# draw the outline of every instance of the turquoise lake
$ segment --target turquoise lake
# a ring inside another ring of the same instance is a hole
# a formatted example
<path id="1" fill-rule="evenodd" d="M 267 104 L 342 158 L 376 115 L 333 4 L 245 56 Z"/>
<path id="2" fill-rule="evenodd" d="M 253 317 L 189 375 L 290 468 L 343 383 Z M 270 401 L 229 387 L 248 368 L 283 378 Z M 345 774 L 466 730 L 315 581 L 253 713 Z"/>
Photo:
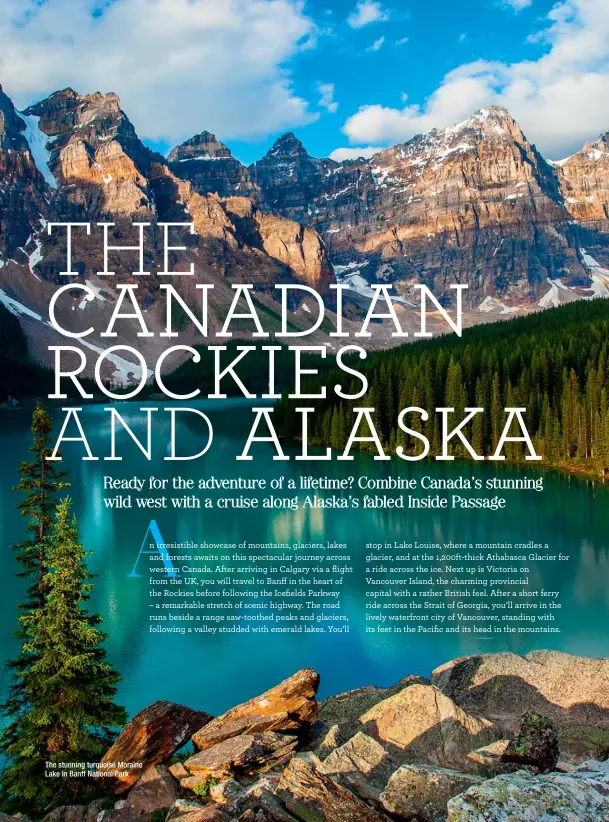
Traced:
<path id="1" fill-rule="evenodd" d="M 253 462 L 236 462 L 235 457 L 243 448 L 253 417 L 248 403 L 199 403 L 213 421 L 215 436 L 211 450 L 198 461 L 167 462 L 168 413 L 154 425 L 154 457 L 149 463 L 125 433 L 119 439 L 123 462 L 81 461 L 81 446 L 65 445 L 64 466 L 69 472 L 74 508 L 85 547 L 92 552 L 90 564 L 97 577 L 92 606 L 103 615 L 109 658 L 123 675 L 119 696 L 131 715 L 156 699 L 172 700 L 216 714 L 264 690 L 302 667 L 313 667 L 321 673 L 321 697 L 367 684 L 388 685 L 409 674 L 428 675 L 436 665 L 460 655 L 501 650 L 523 653 L 547 647 L 591 656 L 609 656 L 609 488 L 594 482 L 529 466 L 515 467 L 487 463 L 379 462 L 358 454 L 354 462 L 306 463 L 273 461 L 268 445 L 258 445 Z M 351 632 L 343 635 L 269 634 L 179 635 L 148 632 L 148 580 L 128 578 L 151 518 L 156 519 L 166 542 L 291 542 L 346 542 L 357 568 L 368 542 L 548 542 L 552 553 L 569 554 L 569 562 L 544 564 L 531 570 L 531 585 L 560 591 L 559 635 L 378 635 L 364 632 L 364 573 L 354 575 L 344 584 L 343 609 L 350 616 Z M 103 477 L 171 477 L 178 473 L 185 477 L 239 477 L 312 475 L 385 477 L 391 475 L 410 476 L 544 477 L 544 492 L 506 491 L 506 510 L 329 510 L 325 509 L 226 511 L 200 509 L 151 511 L 108 509 L 103 502 Z M 25 537 L 25 523 L 16 510 L 18 499 L 10 490 L 17 480 L 16 470 L 30 447 L 29 413 L 17 409 L 0 415 L 0 541 L 4 558 L 0 586 L 0 662 L 16 651 L 12 633 L 24 584 L 16 578 L 11 544 Z M 88 406 L 80 414 L 93 452 L 102 455 L 109 453 L 109 416 L 101 406 Z M 192 415 L 183 415 L 178 430 L 180 446 L 192 453 L 200 449 L 201 427 Z M 116 406 L 136 432 L 143 433 L 143 416 L 135 403 Z M 7 677 L 2 672 L 0 690 L 6 693 Z"/>

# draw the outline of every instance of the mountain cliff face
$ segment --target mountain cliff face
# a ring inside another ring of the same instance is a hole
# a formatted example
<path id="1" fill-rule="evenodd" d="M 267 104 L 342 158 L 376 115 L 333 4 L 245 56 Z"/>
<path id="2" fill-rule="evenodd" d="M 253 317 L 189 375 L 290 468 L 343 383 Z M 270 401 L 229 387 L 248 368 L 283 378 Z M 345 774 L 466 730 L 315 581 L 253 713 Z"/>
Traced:
<path id="1" fill-rule="evenodd" d="M 43 176 L 38 169 L 32 151 L 25 135 L 26 127 L 24 122 L 18 115 L 12 103 L 0 86 L 0 268 L 26 243 L 34 226 L 41 228 L 41 219 L 49 209 L 47 185 Z"/>
<path id="2" fill-rule="evenodd" d="M 55 279 L 63 263 L 63 250 L 56 241 L 40 234 L 41 219 L 95 221 L 109 220 L 114 222 L 114 244 L 135 244 L 136 239 L 130 225 L 132 221 L 153 222 L 162 221 L 193 222 L 199 239 L 191 245 L 198 248 L 201 260 L 216 267 L 225 275 L 256 280 L 258 268 L 263 285 L 287 277 L 310 279 L 317 276 L 319 261 L 316 251 L 311 260 L 311 271 L 300 263 L 297 271 L 291 271 L 283 250 L 277 257 L 260 251 L 259 242 L 252 249 L 233 223 L 221 199 L 215 191 L 209 194 L 198 184 L 174 173 L 171 166 L 180 166 L 183 155 L 196 158 L 203 149 L 223 163 L 231 161 L 230 153 L 209 134 L 202 135 L 174 152 L 176 162 L 171 164 L 142 144 L 115 94 L 80 95 L 66 88 L 18 114 L 5 94 L 0 97 L 0 164 L 5 182 L 2 193 L 4 205 L 1 223 L 6 236 L 6 254 L 35 240 L 43 250 L 38 270 L 49 279 Z M 86 269 L 99 264 L 99 245 L 93 240 L 80 243 Z M 162 239 L 160 232 L 152 238 L 151 257 Z M 292 232 L 295 244 L 301 228 L 293 225 Z M 124 271 L 128 271 L 132 261 L 125 254 Z"/>
<path id="3" fill-rule="evenodd" d="M 550 164 L 540 155 L 505 108 L 485 108 L 451 128 L 433 131 L 364 159 L 340 163 L 311 157 L 292 132 L 279 138 L 265 156 L 247 169 L 214 134 L 204 131 L 173 149 L 167 159 L 145 147 L 114 94 L 81 95 L 69 88 L 57 92 L 20 113 L 0 88 L 0 301 L 19 314 L 35 348 L 44 359 L 50 327 L 44 318 L 50 293 L 62 282 L 66 241 L 61 231 L 47 237 L 47 221 L 112 222 L 112 244 L 135 245 L 138 238 L 131 221 L 150 223 L 145 253 L 151 276 L 132 278 L 136 254 L 115 254 L 112 264 L 123 281 L 137 282 L 139 299 L 153 322 L 161 323 L 158 306 L 159 284 L 153 262 L 162 260 L 162 234 L 156 222 L 194 223 L 196 236 L 184 235 L 187 251 L 171 256 L 171 263 L 194 263 L 196 275 L 186 298 L 196 302 L 195 282 L 214 282 L 218 317 L 231 299 L 230 282 L 250 282 L 269 300 L 276 282 L 301 282 L 328 296 L 335 278 L 349 285 L 353 294 L 349 310 L 354 318 L 370 295 L 370 282 L 393 284 L 406 328 L 417 319 L 410 303 L 416 283 L 426 283 L 445 303 L 452 302 L 451 283 L 468 283 L 466 323 L 584 298 L 609 296 L 609 135 L 605 135 L 565 160 Z M 78 291 L 65 309 L 64 323 L 76 329 L 87 328 L 91 315 L 107 316 L 117 298 L 111 279 L 96 276 L 103 255 L 100 230 L 75 233 L 74 254 L 79 270 L 96 291 L 94 300 L 84 300 Z M 389 342 L 379 325 L 379 345 Z"/>
<path id="4" fill-rule="evenodd" d="M 589 224 L 597 230 L 609 232 L 609 132 L 594 142 L 588 143 L 576 154 L 554 164 L 569 213 L 582 224 Z"/>
<path id="5" fill-rule="evenodd" d="M 224 194 L 246 191 L 256 195 L 247 173 L 211 135 L 204 134 L 175 151 L 172 163 L 143 145 L 115 94 L 80 95 L 69 87 L 18 113 L 11 101 L 0 89 L 0 301 L 21 319 L 34 355 L 48 362 L 48 344 L 62 342 L 47 320 L 49 299 L 59 283 L 65 285 L 66 233 L 58 228 L 49 237 L 46 228 L 48 222 L 91 222 L 90 235 L 80 228 L 73 231 L 73 260 L 95 297 L 84 299 L 80 288 L 64 298 L 58 317 L 66 329 L 82 331 L 96 323 L 103 328 L 119 296 L 114 284 L 117 278 L 97 276 L 103 264 L 103 233 L 94 223 L 112 222 L 110 244 L 118 246 L 138 246 L 138 233 L 131 222 L 146 222 L 145 258 L 151 276 L 133 276 L 140 266 L 137 252 L 113 253 L 109 264 L 121 281 L 138 284 L 138 300 L 147 314 L 146 322 L 153 331 L 162 329 L 164 322 L 157 271 L 163 260 L 163 233 L 157 222 L 194 223 L 196 237 L 173 228 L 171 244 L 188 246 L 184 252 L 170 254 L 170 267 L 181 270 L 194 263 L 195 277 L 182 279 L 180 291 L 193 308 L 201 301 L 196 282 L 212 282 L 210 329 L 214 332 L 232 300 L 231 282 L 252 282 L 262 299 L 272 302 L 275 282 L 313 284 L 325 295 L 334 277 L 324 243 L 315 230 L 282 218 L 260 213 L 253 200 L 245 198 L 247 217 L 233 211 L 217 191 L 219 185 L 205 187 L 195 173 L 192 180 L 175 172 L 188 164 L 201 169 L 207 162 L 195 159 L 204 151 L 233 182 L 221 189 Z M 107 378 L 126 380 L 138 370 L 116 357 L 115 367 L 108 367 Z M 123 331 L 112 343 L 135 343 L 139 325 L 135 320 L 122 322 Z M 146 340 L 146 352 L 153 357 L 163 350 L 163 340 Z"/>
<path id="6" fill-rule="evenodd" d="M 324 295 L 329 295 L 329 286 L 334 280 L 334 273 L 320 235 L 314 230 L 292 220 L 264 212 L 256 208 L 250 199 L 243 197 L 233 197 L 225 200 L 225 206 L 239 233 L 243 236 L 247 236 L 252 244 L 263 249 L 269 256 L 282 262 L 297 275 L 299 280 Z"/>
<path id="7" fill-rule="evenodd" d="M 438 294 L 448 294 L 450 282 L 466 282 L 469 286 L 468 298 L 473 308 L 490 296 L 510 301 L 535 301 L 546 287 L 547 278 L 561 277 L 575 284 L 583 273 L 556 173 L 531 145 L 508 112 L 499 108 L 483 109 L 467 121 L 443 131 L 433 131 L 375 155 L 369 160 L 338 164 L 304 159 L 301 151 L 292 150 L 291 166 L 278 142 L 251 173 L 260 184 L 263 206 L 286 213 L 295 213 L 323 234 L 335 263 L 359 269 L 366 279 L 390 281 L 405 296 L 411 295 L 414 283 L 425 282 Z M 299 194 L 297 205 L 282 193 L 293 177 L 299 179 L 312 162 L 315 169 L 309 188 L 302 186 L 293 190 Z M 255 172 L 259 165 L 264 168 L 264 175 Z"/>
<path id="8" fill-rule="evenodd" d="M 486 312 L 510 313 L 532 304 L 548 305 L 605 292 L 598 279 L 608 246 L 609 158 L 606 136 L 560 164 L 546 162 L 505 109 L 491 106 L 475 113 L 471 118 L 450 128 L 432 131 L 374 155 L 371 159 L 342 162 L 312 158 L 292 133 L 280 137 L 266 155 L 248 169 L 251 180 L 258 186 L 261 206 L 265 211 L 295 219 L 321 232 L 339 277 L 363 291 L 369 282 L 385 281 L 394 285 L 397 293 L 409 298 L 416 283 L 423 282 L 449 301 L 451 282 L 467 282 L 469 308 Z"/>
<path id="9" fill-rule="evenodd" d="M 146 219 L 154 216 L 155 210 L 147 174 L 154 156 L 139 140 L 132 125 L 121 109 L 118 97 L 113 94 L 94 94 L 82 97 L 71 89 L 64 89 L 22 112 L 24 119 L 31 122 L 31 129 L 38 131 L 39 139 L 48 152 L 47 164 L 59 190 L 57 197 L 67 204 L 79 208 L 84 213 L 97 216 L 104 214 Z"/>
<path id="10" fill-rule="evenodd" d="M 311 223 L 311 205 L 328 187 L 323 183 L 331 172 L 340 166 L 331 160 L 313 158 L 309 156 L 301 142 L 291 133 L 287 133 L 278 139 L 266 155 L 259 161 L 249 167 L 250 176 L 259 188 L 263 208 L 305 223 Z"/>
<path id="11" fill-rule="evenodd" d="M 226 145 L 218 141 L 214 135 L 204 130 L 202 133 L 191 138 L 172 150 L 168 156 L 169 165 L 176 177 L 188 179 L 198 194 L 218 193 L 221 197 L 240 196 L 248 196 L 258 200 L 258 189 L 251 179 L 249 172 L 239 161 L 234 158 Z"/>

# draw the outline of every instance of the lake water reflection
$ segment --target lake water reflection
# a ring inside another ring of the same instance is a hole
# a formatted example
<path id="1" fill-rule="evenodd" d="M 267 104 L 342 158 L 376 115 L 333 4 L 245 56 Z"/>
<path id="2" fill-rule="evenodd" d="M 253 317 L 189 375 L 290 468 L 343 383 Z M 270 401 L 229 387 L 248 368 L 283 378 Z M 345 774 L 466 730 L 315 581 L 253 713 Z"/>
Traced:
<path id="1" fill-rule="evenodd" d="M 71 492 L 84 544 L 93 553 L 89 562 L 98 576 L 92 605 L 104 616 L 108 653 L 123 677 L 119 695 L 131 714 L 157 699 L 170 699 L 216 714 L 270 686 L 301 667 L 312 666 L 322 674 L 321 696 L 367 684 L 388 685 L 411 673 L 428 675 L 435 665 L 464 654 L 508 649 L 520 653 L 546 647 L 594 656 L 609 656 L 609 492 L 604 486 L 559 473 L 545 472 L 543 493 L 510 491 L 506 510 L 459 510 L 409 511 L 320 509 L 231 511 L 207 510 L 118 511 L 106 508 L 103 501 L 103 477 L 172 477 L 178 473 L 197 480 L 201 477 L 275 477 L 301 474 L 381 478 L 388 476 L 540 477 L 539 468 L 480 463 L 380 462 L 358 454 L 354 462 L 306 463 L 272 461 L 269 446 L 259 445 L 254 462 L 236 462 L 234 456 L 241 451 L 253 418 L 249 405 L 240 402 L 200 403 L 213 420 L 215 437 L 211 450 L 199 461 L 164 462 L 169 414 L 155 426 L 155 454 L 149 463 L 126 436 L 123 462 L 81 461 L 78 446 L 64 447 L 65 464 L 73 484 Z M 348 543 L 356 571 L 346 585 L 342 603 L 351 620 L 351 633 L 339 636 L 295 634 L 173 635 L 149 633 L 147 580 L 128 578 L 151 516 L 155 516 L 166 542 L 324 542 L 328 540 Z M 531 572 L 531 586 L 560 591 L 560 635 L 467 635 L 367 634 L 364 630 L 364 555 L 366 542 L 522 542 L 549 542 L 552 553 L 569 554 L 569 562 L 538 565 Z M 29 416 L 25 411 L 10 411 L 0 416 L 0 538 L 5 560 L 0 581 L 0 655 L 4 660 L 16 651 L 12 634 L 23 585 L 17 580 L 11 544 L 23 538 L 25 523 L 16 511 L 17 497 L 8 490 L 15 484 L 17 467 L 30 445 Z M 101 406 L 86 406 L 81 416 L 94 453 L 108 454 L 108 416 Z M 181 415 L 178 436 L 182 447 L 196 453 L 201 430 L 193 415 Z M 121 404 L 120 410 L 138 431 L 139 405 Z M 4 695 L 7 679 L 3 675 L 0 685 Z"/>

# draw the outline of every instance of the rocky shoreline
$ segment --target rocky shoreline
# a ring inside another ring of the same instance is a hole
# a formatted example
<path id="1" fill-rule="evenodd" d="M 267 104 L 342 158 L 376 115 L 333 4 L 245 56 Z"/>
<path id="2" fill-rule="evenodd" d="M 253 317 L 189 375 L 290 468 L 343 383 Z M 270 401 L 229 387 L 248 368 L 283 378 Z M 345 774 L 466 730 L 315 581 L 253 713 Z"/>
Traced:
<path id="1" fill-rule="evenodd" d="M 406 819 L 415 822 L 534 822 L 551 818 L 555 822 L 598 822 L 609 818 L 609 659 L 594 659 L 541 650 L 521 656 L 509 652 L 462 657 L 437 668 L 429 680 L 410 675 L 391 688 L 364 687 L 317 702 L 319 674 L 305 668 L 268 691 L 216 717 L 172 703 L 158 701 L 134 716 L 105 756 L 101 766 L 109 774 L 99 781 L 112 799 L 54 809 L 43 822 L 375 822 Z M 188 754 L 177 753 L 191 741 L 193 747 Z"/>

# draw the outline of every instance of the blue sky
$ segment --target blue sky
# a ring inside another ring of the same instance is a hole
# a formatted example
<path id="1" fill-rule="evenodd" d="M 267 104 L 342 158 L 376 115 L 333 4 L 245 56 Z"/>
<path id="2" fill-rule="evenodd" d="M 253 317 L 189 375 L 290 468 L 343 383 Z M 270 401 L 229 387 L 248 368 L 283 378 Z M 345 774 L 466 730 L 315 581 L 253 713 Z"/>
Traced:
<path id="1" fill-rule="evenodd" d="M 141 137 L 161 151 L 203 129 L 215 132 L 244 163 L 259 158 L 279 134 L 292 129 L 313 155 L 343 157 L 364 153 L 411 138 L 416 133 L 462 120 L 482 105 L 505 104 L 548 158 L 559 159 L 609 129 L 609 0 L 492 0 L 392 2 L 388 0 L 173 0 L 2 0 L 0 7 L 0 81 L 20 108 L 68 84 L 80 92 L 116 91 Z"/>
<path id="2" fill-rule="evenodd" d="M 295 92 L 308 99 L 315 100 L 317 83 L 332 83 L 338 108 L 335 113 L 324 110 L 319 119 L 294 131 L 313 156 L 326 156 L 338 147 L 349 143 L 341 131 L 346 119 L 357 112 L 360 106 L 372 104 L 401 108 L 403 104 L 402 95 L 408 95 L 408 102 L 421 105 L 438 86 L 446 73 L 464 63 L 481 58 L 513 62 L 537 57 L 547 46 L 526 42 L 539 16 L 552 7 L 552 2 L 539 2 L 516 13 L 511 6 L 488 0 L 470 0 L 461 3 L 444 0 L 424 1 L 382 5 L 389 18 L 355 28 L 346 23 L 356 4 L 351 2 L 334 2 L 330 11 L 322 0 L 307 5 L 315 19 L 328 28 L 328 34 L 320 36 L 317 47 L 300 53 L 292 63 Z M 253 146 L 233 141 L 234 152 L 249 160 L 264 152 L 269 144 L 268 138 Z M 370 48 L 384 38 L 377 51 Z"/>

